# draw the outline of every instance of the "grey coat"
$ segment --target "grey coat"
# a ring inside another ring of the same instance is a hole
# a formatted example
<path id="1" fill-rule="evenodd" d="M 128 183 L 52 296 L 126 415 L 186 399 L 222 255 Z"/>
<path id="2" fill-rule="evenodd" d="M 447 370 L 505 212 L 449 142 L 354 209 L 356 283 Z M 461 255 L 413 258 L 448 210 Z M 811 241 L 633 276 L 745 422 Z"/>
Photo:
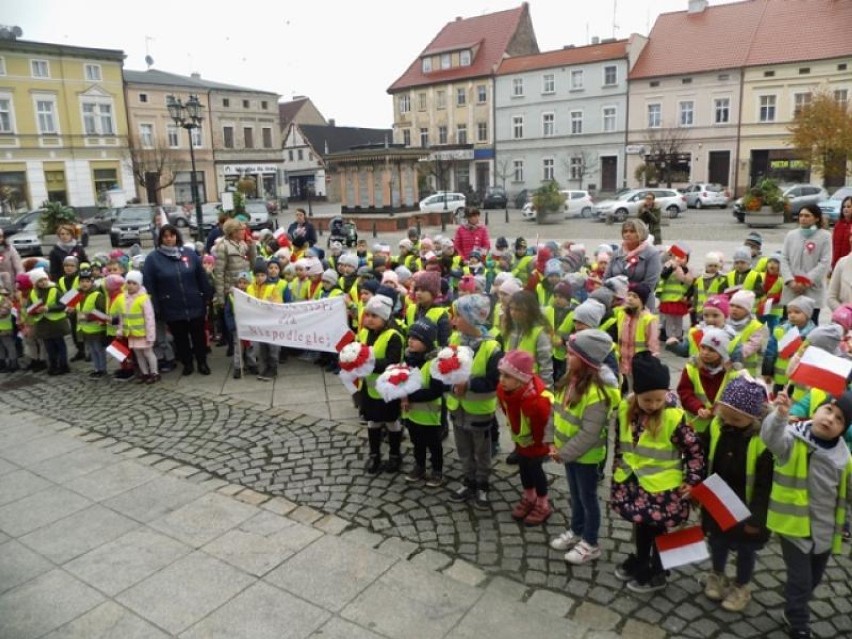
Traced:
<path id="1" fill-rule="evenodd" d="M 785 285 L 782 292 L 781 304 L 785 305 L 799 295 L 790 288 L 786 283 L 792 280 L 797 275 L 807 276 L 813 283 L 812 287 L 802 294 L 814 300 L 816 308 L 821 308 L 824 303 L 826 279 L 830 269 L 832 254 L 832 239 L 829 231 L 821 229 L 817 230 L 810 238 L 805 238 L 800 229 L 794 229 L 786 235 L 782 249 L 780 264 L 780 274 Z"/>

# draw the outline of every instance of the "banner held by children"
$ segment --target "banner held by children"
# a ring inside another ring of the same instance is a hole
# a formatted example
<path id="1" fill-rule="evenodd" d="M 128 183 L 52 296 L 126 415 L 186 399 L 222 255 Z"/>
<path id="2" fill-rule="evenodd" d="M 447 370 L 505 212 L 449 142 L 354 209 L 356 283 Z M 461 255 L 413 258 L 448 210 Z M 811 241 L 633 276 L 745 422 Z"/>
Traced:
<path id="1" fill-rule="evenodd" d="M 718 474 L 714 473 L 701 483 L 692 489 L 691 496 L 700 502 L 720 527 L 722 531 L 727 531 L 738 523 L 748 518 L 751 514 L 748 508 L 730 487 Z"/>
<path id="2" fill-rule="evenodd" d="M 793 371 L 789 375 L 790 381 L 806 386 L 817 388 L 836 396 L 842 395 L 847 387 L 848 380 L 852 371 L 852 361 L 833 355 L 817 347 L 809 346 L 804 352 L 800 360 Z"/>
<path id="3" fill-rule="evenodd" d="M 314 351 L 337 352 L 339 343 L 347 338 L 350 331 L 348 327 L 345 300 L 343 296 L 309 301 L 281 304 L 259 300 L 235 289 L 233 294 L 237 333 L 240 339 Z"/>
<path id="4" fill-rule="evenodd" d="M 701 525 L 688 528 L 657 536 L 656 543 L 659 552 L 662 565 L 665 570 L 692 563 L 697 563 L 709 558 L 709 554 Z"/>

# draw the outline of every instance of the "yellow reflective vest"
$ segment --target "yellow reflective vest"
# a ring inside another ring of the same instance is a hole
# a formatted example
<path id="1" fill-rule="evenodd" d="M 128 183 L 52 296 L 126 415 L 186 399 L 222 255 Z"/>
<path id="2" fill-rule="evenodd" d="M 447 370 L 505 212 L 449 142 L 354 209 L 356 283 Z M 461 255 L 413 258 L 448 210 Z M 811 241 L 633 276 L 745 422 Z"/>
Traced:
<path id="1" fill-rule="evenodd" d="M 124 337 L 146 337 L 146 330 L 144 312 L 144 303 L 150 299 L 147 293 L 139 293 L 128 306 L 127 301 L 127 297 L 124 298 L 122 306 L 122 326 Z"/>
<path id="2" fill-rule="evenodd" d="M 497 401 L 496 390 L 479 394 L 470 390 L 470 382 L 477 378 L 486 377 L 488 362 L 495 351 L 499 350 L 499 342 L 487 336 L 479 345 L 474 355 L 468 389 L 463 396 L 457 397 L 451 393 L 446 396 L 446 403 L 448 410 L 456 410 L 460 408 L 469 414 L 482 416 L 493 415 L 497 407 Z M 461 342 L 459 335 L 455 332 L 450 339 L 450 345 L 457 345 Z"/>
<path id="3" fill-rule="evenodd" d="M 554 431 L 554 446 L 558 449 L 562 447 L 581 430 L 583 414 L 591 406 L 600 402 L 606 402 L 608 406 L 606 420 L 600 431 L 599 443 L 574 461 L 585 464 L 596 464 L 606 459 L 606 447 L 608 432 L 607 426 L 610 422 L 612 415 L 618 406 L 621 398 L 619 389 L 613 386 L 599 387 L 593 384 L 588 389 L 580 401 L 574 406 L 568 405 L 566 397 L 568 390 L 567 386 L 558 392 L 553 407 Z"/>
<path id="4" fill-rule="evenodd" d="M 618 410 L 618 433 L 621 456 L 613 476 L 613 481 L 623 483 L 634 474 L 640 486 L 649 493 L 657 493 L 677 488 L 683 483 L 682 454 L 672 441 L 673 434 L 684 418 L 684 412 L 681 408 L 669 407 L 663 410 L 662 423 L 657 434 L 653 435 L 643 429 L 637 442 L 634 445 L 631 426 L 628 420 L 628 400 L 622 400 Z"/>

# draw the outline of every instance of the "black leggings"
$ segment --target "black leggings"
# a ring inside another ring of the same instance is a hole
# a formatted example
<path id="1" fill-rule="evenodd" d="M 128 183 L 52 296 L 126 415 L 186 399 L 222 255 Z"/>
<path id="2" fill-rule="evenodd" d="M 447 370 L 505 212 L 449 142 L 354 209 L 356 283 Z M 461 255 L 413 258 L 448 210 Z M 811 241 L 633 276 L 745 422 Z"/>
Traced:
<path id="1" fill-rule="evenodd" d="M 665 532 L 665 527 L 644 524 L 634 524 L 637 564 L 636 576 L 639 583 L 647 583 L 653 575 L 661 574 L 663 570 L 659 553 L 655 541 L 657 537 Z"/>
<path id="2" fill-rule="evenodd" d="M 442 435 L 442 429 L 440 425 L 436 426 L 427 426 L 415 424 L 409 420 L 406 420 L 414 450 L 414 454 L 415 464 L 421 468 L 425 468 L 427 451 L 429 452 L 432 471 L 436 473 L 441 473 L 443 466 Z"/>
<path id="3" fill-rule="evenodd" d="M 527 457 L 520 454 L 518 463 L 521 482 L 524 489 L 528 489 L 535 488 L 537 496 L 542 497 L 547 496 L 548 492 L 548 485 L 547 478 L 543 470 L 543 457 Z"/>
<path id="4" fill-rule="evenodd" d="M 185 366 L 191 366 L 194 358 L 197 364 L 206 364 L 207 352 L 205 321 L 204 316 L 187 320 L 183 320 L 167 322 L 168 327 L 174 339 L 174 345 L 177 359 Z"/>

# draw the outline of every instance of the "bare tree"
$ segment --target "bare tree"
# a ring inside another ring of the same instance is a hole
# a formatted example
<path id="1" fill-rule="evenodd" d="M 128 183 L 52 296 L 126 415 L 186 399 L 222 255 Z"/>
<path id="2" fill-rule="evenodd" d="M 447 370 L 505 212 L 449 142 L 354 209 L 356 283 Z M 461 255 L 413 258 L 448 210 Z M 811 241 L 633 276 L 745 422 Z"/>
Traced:
<path id="1" fill-rule="evenodd" d="M 513 175 L 513 169 L 510 161 L 506 159 L 495 161 L 495 177 L 501 181 L 504 192 L 506 187 L 506 181 Z"/>
<path id="2" fill-rule="evenodd" d="M 178 171 L 188 166 L 188 161 L 184 159 L 181 150 L 169 147 L 165 139 L 161 137 L 156 138 L 153 145 L 149 147 L 144 146 L 138 135 L 132 135 L 130 149 L 129 160 L 135 181 L 148 193 L 154 192 L 157 196 L 155 201 L 159 202 L 159 193 L 174 183 Z"/>
<path id="3" fill-rule="evenodd" d="M 577 150 L 566 156 L 561 159 L 561 163 L 566 173 L 567 179 L 571 182 L 577 182 L 577 188 L 582 188 L 586 176 L 594 174 L 598 171 L 598 159 L 596 155 L 586 150 Z"/>
<path id="4" fill-rule="evenodd" d="M 668 128 L 649 129 L 646 144 L 646 164 L 653 165 L 656 169 L 656 173 L 646 166 L 645 175 L 658 175 L 662 181 L 666 183 L 667 187 L 671 188 L 674 169 L 683 154 L 683 150 L 689 135 L 688 129 L 679 127 Z"/>

